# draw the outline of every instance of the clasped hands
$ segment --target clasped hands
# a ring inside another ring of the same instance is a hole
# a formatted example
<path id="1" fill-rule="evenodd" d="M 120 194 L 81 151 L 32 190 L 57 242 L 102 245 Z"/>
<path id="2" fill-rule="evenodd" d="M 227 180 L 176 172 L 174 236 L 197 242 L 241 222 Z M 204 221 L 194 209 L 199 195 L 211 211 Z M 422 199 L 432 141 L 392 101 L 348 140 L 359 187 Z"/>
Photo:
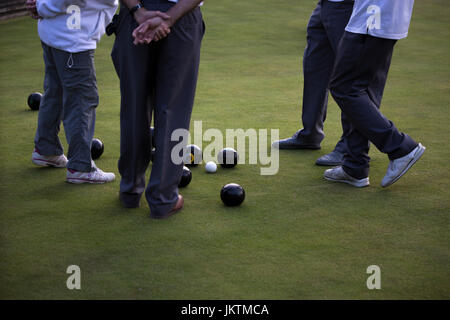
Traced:
<path id="1" fill-rule="evenodd" d="M 148 44 L 152 41 L 158 41 L 166 37 L 170 32 L 170 28 L 172 25 L 171 17 L 165 13 L 158 11 L 151 11 L 143 9 L 139 9 L 135 14 L 135 18 L 139 25 L 133 32 L 134 42 L 135 45 L 142 44 Z"/>
<path id="2" fill-rule="evenodd" d="M 30 15 L 33 19 L 40 19 L 40 17 L 37 11 L 36 4 L 36 0 L 27 0 L 26 3 L 26 8 Z"/>
<path id="3" fill-rule="evenodd" d="M 170 16 L 165 13 L 158 11 L 150 11 L 143 8 L 135 13 L 135 18 L 139 25 L 133 32 L 134 42 L 135 45 L 142 44 L 147 44 L 153 41 L 158 41 L 166 37 L 170 32 L 170 27 L 172 26 L 172 22 Z M 36 0 L 26 0 L 26 8 L 32 18 L 36 19 L 40 18 L 36 8 Z"/>

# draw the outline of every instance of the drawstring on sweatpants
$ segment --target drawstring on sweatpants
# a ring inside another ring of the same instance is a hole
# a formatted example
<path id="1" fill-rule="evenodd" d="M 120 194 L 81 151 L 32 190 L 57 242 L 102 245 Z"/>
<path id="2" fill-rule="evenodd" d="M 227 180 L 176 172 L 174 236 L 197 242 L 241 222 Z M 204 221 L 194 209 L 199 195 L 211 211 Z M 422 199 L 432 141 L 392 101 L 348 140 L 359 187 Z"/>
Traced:
<path id="1" fill-rule="evenodd" d="M 68 68 L 72 68 L 74 64 L 73 57 L 72 53 L 71 52 L 67 62 L 67 66 Z"/>

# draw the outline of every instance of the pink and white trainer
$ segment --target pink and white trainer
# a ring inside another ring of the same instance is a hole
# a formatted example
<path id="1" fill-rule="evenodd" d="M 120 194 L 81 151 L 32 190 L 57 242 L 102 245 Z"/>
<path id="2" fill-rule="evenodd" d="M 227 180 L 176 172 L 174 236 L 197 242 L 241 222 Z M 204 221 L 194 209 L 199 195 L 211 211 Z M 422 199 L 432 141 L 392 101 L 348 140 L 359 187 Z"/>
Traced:
<path id="1" fill-rule="evenodd" d="M 39 166 L 50 166 L 60 168 L 65 168 L 67 164 L 68 160 L 64 154 L 60 155 L 49 156 L 41 155 L 37 149 L 35 149 L 32 154 L 32 159 L 31 159 L 33 163 Z"/>
<path id="2" fill-rule="evenodd" d="M 115 177 L 114 173 L 110 173 L 104 172 L 98 168 L 95 168 L 95 171 L 89 172 L 84 172 L 67 169 L 67 176 L 66 181 L 70 183 L 78 184 L 85 183 L 97 184 L 101 184 L 114 181 Z"/>

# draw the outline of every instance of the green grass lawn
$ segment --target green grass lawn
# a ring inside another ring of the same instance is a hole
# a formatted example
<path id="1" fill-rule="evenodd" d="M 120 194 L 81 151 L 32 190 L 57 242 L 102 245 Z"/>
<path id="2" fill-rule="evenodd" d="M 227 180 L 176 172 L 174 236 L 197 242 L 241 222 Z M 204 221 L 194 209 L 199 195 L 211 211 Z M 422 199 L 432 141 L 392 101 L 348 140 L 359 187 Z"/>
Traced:
<path id="1" fill-rule="evenodd" d="M 215 175 L 207 175 L 202 167 L 193 169 L 193 182 L 181 192 L 185 198 L 185 209 L 169 220 L 155 221 L 149 218 L 149 210 L 144 198 L 138 210 L 122 209 L 118 199 L 119 179 L 108 185 L 71 185 L 65 182 L 65 170 L 35 167 L 30 161 L 38 114 L 27 109 L 26 100 L 29 93 L 43 90 L 43 61 L 35 21 L 23 18 L 0 22 L 0 299 L 358 299 L 450 299 L 450 192 L 449 187 L 450 125 L 450 9 L 445 0 L 423 0 L 416 3 L 409 37 L 397 43 L 382 107 L 383 112 L 401 129 L 428 147 L 425 155 L 405 177 L 388 189 L 379 186 L 388 164 L 387 157 L 375 149 L 371 150 L 371 187 L 360 190 L 349 186 L 323 181 L 323 169 L 314 165 L 316 157 L 331 151 L 340 134 L 339 109 L 331 98 L 322 151 L 280 151 L 280 170 L 276 176 L 260 176 L 258 165 L 242 165 L 232 170 L 221 170 Z M 279 128 L 281 137 L 288 137 L 299 128 L 302 80 L 301 59 L 305 43 L 306 25 L 316 2 L 305 0 L 210 1 L 205 2 L 203 13 L 207 28 L 203 44 L 199 81 L 192 121 L 202 120 L 204 128 Z M 95 163 L 104 170 L 118 173 L 120 92 L 110 56 L 113 39 L 104 37 L 95 54 L 100 98 L 97 116 L 96 136 L 105 142 L 105 154 Z M 232 181 L 241 184 L 247 191 L 247 200 L 239 208 L 227 208 L 220 201 L 219 192 L 222 185 Z M 66 267 L 79 264 L 82 274 L 82 290 L 66 289 Z M 382 290 L 368 290 L 366 268 L 373 264 L 381 266 Z M 60 138 L 66 146 L 63 130 Z"/>

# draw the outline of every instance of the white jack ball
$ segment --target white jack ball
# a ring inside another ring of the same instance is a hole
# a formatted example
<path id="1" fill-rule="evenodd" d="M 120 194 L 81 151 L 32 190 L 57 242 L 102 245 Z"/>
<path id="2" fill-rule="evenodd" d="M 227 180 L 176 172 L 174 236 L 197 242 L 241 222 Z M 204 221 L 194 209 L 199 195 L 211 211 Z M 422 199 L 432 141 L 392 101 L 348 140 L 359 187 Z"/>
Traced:
<path id="1" fill-rule="evenodd" d="M 211 161 L 210 161 L 206 163 L 205 168 L 206 172 L 211 173 L 215 173 L 217 170 L 217 166 L 215 162 Z"/>

